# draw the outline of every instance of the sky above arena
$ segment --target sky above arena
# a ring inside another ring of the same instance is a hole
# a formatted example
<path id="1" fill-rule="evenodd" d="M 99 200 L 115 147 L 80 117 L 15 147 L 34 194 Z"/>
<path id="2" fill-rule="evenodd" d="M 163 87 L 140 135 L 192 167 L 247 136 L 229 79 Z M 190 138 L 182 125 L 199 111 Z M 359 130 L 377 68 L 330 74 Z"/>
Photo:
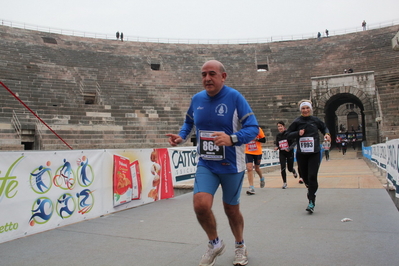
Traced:
<path id="1" fill-rule="evenodd" d="M 393 0 L 302 0 L 282 0 L 278 1 L 258 0 L 203 0 L 199 1 L 189 0 L 73 0 L 66 1 L 54 0 L 38 0 L 34 1 L 20 0 L 0 0 L 0 20 L 45 27 L 56 29 L 73 30 L 81 32 L 104 34 L 114 36 L 116 31 L 123 32 L 126 39 L 137 37 L 181 39 L 214 40 L 265 38 L 283 36 L 316 34 L 320 32 L 324 34 L 325 29 L 329 29 L 331 35 L 349 29 L 353 31 L 361 29 L 361 24 L 364 19 L 369 27 L 376 27 L 381 24 L 399 21 L 399 0 Z"/>

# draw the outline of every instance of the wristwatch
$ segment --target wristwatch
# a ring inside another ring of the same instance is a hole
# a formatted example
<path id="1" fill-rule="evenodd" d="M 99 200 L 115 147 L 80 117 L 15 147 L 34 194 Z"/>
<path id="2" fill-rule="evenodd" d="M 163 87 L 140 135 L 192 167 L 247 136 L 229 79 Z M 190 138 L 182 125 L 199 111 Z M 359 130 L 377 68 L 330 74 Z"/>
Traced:
<path id="1" fill-rule="evenodd" d="M 233 147 L 237 142 L 238 144 L 238 139 L 237 135 L 231 134 L 233 135 L 230 135 L 231 142 L 233 143 Z"/>

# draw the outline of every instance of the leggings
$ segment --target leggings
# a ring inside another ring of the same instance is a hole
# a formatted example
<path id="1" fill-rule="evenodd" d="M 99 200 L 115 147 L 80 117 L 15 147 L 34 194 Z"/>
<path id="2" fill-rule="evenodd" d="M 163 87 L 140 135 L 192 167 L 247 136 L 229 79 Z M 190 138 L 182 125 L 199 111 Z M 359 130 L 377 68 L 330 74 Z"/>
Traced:
<path id="1" fill-rule="evenodd" d="M 325 156 L 326 160 L 329 160 L 329 150 L 325 150 Z"/>
<path id="2" fill-rule="evenodd" d="M 283 151 L 280 150 L 279 155 L 279 160 L 281 168 L 281 175 L 284 183 L 286 183 L 286 175 L 287 177 L 286 170 L 286 166 L 288 167 L 288 171 L 294 173 L 294 174 L 296 173 L 294 167 L 293 169 L 294 160 L 294 156 L 293 152 L 289 152 Z"/>
<path id="3" fill-rule="evenodd" d="M 297 153 L 296 155 L 299 171 L 304 182 L 308 189 L 308 193 L 307 195 L 308 199 L 314 201 L 315 203 L 316 193 L 318 189 L 318 183 L 317 179 L 320 162 L 320 156 L 319 152 L 315 153 Z"/>

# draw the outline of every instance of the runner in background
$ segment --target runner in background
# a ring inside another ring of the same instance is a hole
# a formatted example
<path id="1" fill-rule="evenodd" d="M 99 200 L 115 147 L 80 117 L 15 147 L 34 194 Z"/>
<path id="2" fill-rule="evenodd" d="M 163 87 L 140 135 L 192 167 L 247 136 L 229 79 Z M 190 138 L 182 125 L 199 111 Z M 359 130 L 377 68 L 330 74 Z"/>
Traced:
<path id="1" fill-rule="evenodd" d="M 324 141 L 322 145 L 323 147 L 326 160 L 327 161 L 329 161 L 329 151 L 331 147 L 331 143 L 325 138 L 324 137 Z"/>
<path id="2" fill-rule="evenodd" d="M 260 188 L 264 188 L 265 184 L 265 180 L 262 176 L 262 172 L 260 166 L 261 161 L 262 157 L 262 147 L 261 143 L 265 143 L 266 141 L 265 135 L 262 129 L 259 126 L 259 133 L 256 138 L 247 144 L 246 143 L 246 148 L 245 152 L 246 156 L 246 166 L 249 185 L 249 189 L 247 192 L 248 195 L 252 195 L 255 194 L 254 183 L 254 168 L 260 179 Z"/>
<path id="3" fill-rule="evenodd" d="M 288 171 L 293 173 L 294 178 L 297 178 L 298 176 L 293 166 L 294 162 L 294 149 L 296 145 L 295 140 L 289 139 L 287 138 L 286 133 L 285 123 L 282 121 L 277 122 L 277 126 L 279 133 L 277 134 L 275 143 L 276 145 L 275 150 L 279 150 L 279 159 L 281 170 L 281 174 L 283 182 L 282 190 L 287 188 L 287 180 L 286 167 L 288 167 Z"/>

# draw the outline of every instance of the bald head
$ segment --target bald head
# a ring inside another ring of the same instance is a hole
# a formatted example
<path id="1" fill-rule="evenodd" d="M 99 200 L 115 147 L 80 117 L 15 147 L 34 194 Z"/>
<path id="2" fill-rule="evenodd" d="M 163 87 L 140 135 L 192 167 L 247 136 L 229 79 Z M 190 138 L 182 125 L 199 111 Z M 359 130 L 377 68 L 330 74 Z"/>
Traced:
<path id="1" fill-rule="evenodd" d="M 203 85 L 209 96 L 214 96 L 223 88 L 225 79 L 226 79 L 227 75 L 224 68 L 223 64 L 216 60 L 211 60 L 209 61 L 208 61 L 203 65 L 201 70 L 202 80 Z"/>
<path id="2" fill-rule="evenodd" d="M 217 66 L 219 69 L 221 73 L 225 73 L 226 71 L 226 70 L 223 64 L 220 62 L 216 60 L 210 60 L 206 62 L 205 62 L 203 66 L 201 67 L 203 68 L 207 65 L 209 64 L 215 66 Z"/>

